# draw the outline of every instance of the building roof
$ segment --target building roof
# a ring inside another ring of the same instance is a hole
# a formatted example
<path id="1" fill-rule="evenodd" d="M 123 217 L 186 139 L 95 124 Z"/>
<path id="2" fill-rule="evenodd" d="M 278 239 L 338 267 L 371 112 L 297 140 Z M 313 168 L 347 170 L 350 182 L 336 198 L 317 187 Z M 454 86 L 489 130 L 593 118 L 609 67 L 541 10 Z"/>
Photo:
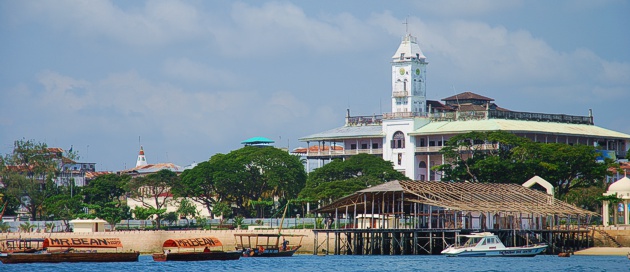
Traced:
<path id="1" fill-rule="evenodd" d="M 525 213 L 543 215 L 595 215 L 596 213 L 579 208 L 552 197 L 542 192 L 524 187 L 517 184 L 485 183 L 426 181 L 393 181 L 359 191 L 351 195 L 342 198 L 330 204 L 316 210 L 316 212 L 333 213 L 337 210 L 360 214 L 371 213 L 370 208 L 374 202 L 381 202 L 387 197 L 391 198 L 393 193 L 404 198 L 404 203 L 421 203 L 453 210 L 462 211 L 488 212 L 495 213 L 500 212 Z M 363 209 L 368 206 L 368 210 Z"/>
<path id="2" fill-rule="evenodd" d="M 147 174 L 159 172 L 161 170 L 167 169 L 177 173 L 179 173 L 183 172 L 184 168 L 180 166 L 176 165 L 172 163 L 160 163 L 156 164 L 150 164 L 138 166 L 130 169 L 122 170 L 121 173 L 130 173 Z"/>
<path id="3" fill-rule="evenodd" d="M 610 195 L 617 194 L 618 197 L 624 199 L 630 199 L 630 178 L 626 177 L 624 177 L 619 180 L 615 182 L 610 185 L 607 191 L 604 195 Z"/>
<path id="4" fill-rule="evenodd" d="M 264 137 L 255 137 L 251 138 L 240 143 L 243 144 L 247 145 L 262 144 L 267 144 L 274 143 L 274 141 Z"/>
<path id="5" fill-rule="evenodd" d="M 496 119 L 489 119 L 485 120 L 449 121 L 440 121 L 432 122 L 414 131 L 409 135 L 428 135 L 451 134 L 461 134 L 476 131 L 501 131 L 530 133 L 544 133 L 566 135 L 588 135 L 592 137 L 601 137 L 625 139 L 630 139 L 630 135 L 624 133 L 618 132 L 593 125 L 564 123 L 516 120 Z"/>
<path id="6" fill-rule="evenodd" d="M 479 100 L 490 101 L 494 101 L 494 99 L 479 95 L 475 93 L 469 92 L 465 92 L 458 94 L 442 99 L 442 101 L 446 101 L 465 100 Z"/>
<path id="7" fill-rule="evenodd" d="M 343 139 L 370 138 L 375 138 L 384 137 L 381 125 L 367 125 L 363 126 L 345 126 L 314 134 L 300 138 L 299 141 L 316 141 L 320 140 Z"/>
<path id="8" fill-rule="evenodd" d="M 392 57 L 393 62 L 410 61 L 411 58 L 426 59 L 426 56 L 422 52 L 417 42 L 417 39 L 409 34 L 407 34 L 403 39 L 396 52 Z M 404 59 L 401 60 L 401 53 Z"/>

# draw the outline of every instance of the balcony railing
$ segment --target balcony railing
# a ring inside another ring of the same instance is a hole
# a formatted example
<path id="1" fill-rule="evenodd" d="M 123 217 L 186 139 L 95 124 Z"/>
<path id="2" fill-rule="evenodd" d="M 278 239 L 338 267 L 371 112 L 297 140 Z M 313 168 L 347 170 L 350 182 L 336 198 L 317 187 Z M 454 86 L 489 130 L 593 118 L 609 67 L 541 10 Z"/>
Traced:
<path id="1" fill-rule="evenodd" d="M 327 150 L 316 152 L 318 151 L 312 152 L 310 151 L 306 153 L 308 157 L 322 157 L 337 156 L 341 156 L 363 154 L 383 154 L 383 149 L 351 149 L 347 150 Z"/>
<path id="2" fill-rule="evenodd" d="M 394 92 L 393 93 L 393 97 L 405 97 L 409 96 L 409 92 L 405 91 L 396 91 Z"/>
<path id="3" fill-rule="evenodd" d="M 563 123 L 582 124 L 593 125 L 593 120 L 592 116 L 577 116 L 561 114 L 551 114 L 541 113 L 521 112 L 509 111 L 487 110 L 481 111 L 467 111 L 445 112 L 420 113 L 418 112 L 406 112 L 384 113 L 381 118 L 386 119 L 408 118 L 419 117 L 425 117 L 429 118 L 433 121 L 458 121 L 473 120 L 496 119 L 525 120 L 529 121 L 552 122 Z"/>
<path id="4" fill-rule="evenodd" d="M 382 124 L 383 116 L 381 115 L 375 115 L 371 116 L 354 116 L 346 117 L 346 125 L 351 126 L 372 125 L 378 125 Z"/>

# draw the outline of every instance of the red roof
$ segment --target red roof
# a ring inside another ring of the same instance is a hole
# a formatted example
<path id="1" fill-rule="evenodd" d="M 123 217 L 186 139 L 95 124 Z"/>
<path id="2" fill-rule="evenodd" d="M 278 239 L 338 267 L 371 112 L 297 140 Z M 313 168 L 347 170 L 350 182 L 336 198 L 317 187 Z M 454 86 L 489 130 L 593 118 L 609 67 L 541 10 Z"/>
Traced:
<path id="1" fill-rule="evenodd" d="M 483 96 L 470 92 L 465 92 L 459 94 L 442 99 L 442 101 L 446 101 L 465 100 L 477 100 L 490 101 L 494 101 L 494 99 Z"/>

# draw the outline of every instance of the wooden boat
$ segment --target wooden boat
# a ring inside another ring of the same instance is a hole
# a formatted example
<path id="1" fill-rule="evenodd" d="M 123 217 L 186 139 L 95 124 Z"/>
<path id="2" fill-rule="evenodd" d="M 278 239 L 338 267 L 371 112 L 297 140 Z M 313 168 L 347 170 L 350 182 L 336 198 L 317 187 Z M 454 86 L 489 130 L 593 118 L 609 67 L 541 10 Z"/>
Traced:
<path id="1" fill-rule="evenodd" d="M 123 246 L 118 238 L 45 238 L 43 242 L 43 250 L 32 253 L 0 253 L 0 261 L 5 264 L 22 263 L 49 263 L 72 262 L 127 262 L 138 261 L 139 252 L 118 252 L 117 250 Z M 110 251 L 113 249 L 117 251 Z"/>
<path id="2" fill-rule="evenodd" d="M 244 233 L 240 234 L 234 234 L 236 241 L 236 249 L 242 252 L 243 257 L 288 257 L 293 256 L 296 251 L 300 248 L 302 240 L 305 235 L 284 234 L 268 233 Z M 299 237 L 299 242 L 292 244 L 291 245 L 289 239 L 293 237 Z M 283 243 L 279 243 L 282 239 Z"/>
<path id="3" fill-rule="evenodd" d="M 201 238 L 175 239 L 166 240 L 163 244 L 163 253 L 156 253 L 152 255 L 154 261 L 195 261 L 218 260 L 238 260 L 241 255 L 241 251 L 232 251 L 228 252 L 221 250 L 210 250 L 211 247 L 223 247 L 222 243 L 216 237 L 203 237 Z M 177 252 L 172 252 L 170 251 L 176 247 Z"/>
<path id="4" fill-rule="evenodd" d="M 285 234 L 281 234 L 282 227 L 289 203 L 287 203 L 284 210 L 282 219 L 277 233 L 252 233 L 234 234 L 236 241 L 236 249 L 242 253 L 243 257 L 291 257 L 301 246 L 302 239 L 306 235 Z M 299 237 L 299 242 L 291 244 L 288 239 L 291 237 Z M 282 243 L 279 242 L 282 238 Z"/>
<path id="5" fill-rule="evenodd" d="M 19 238 L 17 239 L 6 239 L 0 240 L 0 253 L 33 253 L 42 250 L 44 238 Z"/>
<path id="6" fill-rule="evenodd" d="M 532 257 L 545 251 L 548 246 L 545 244 L 540 244 L 528 246 L 516 247 L 505 247 L 499 238 L 494 234 L 487 232 L 481 233 L 473 233 L 469 235 L 463 235 L 463 237 L 467 237 L 469 239 L 461 246 L 452 246 L 447 248 L 440 253 L 452 257 Z"/>

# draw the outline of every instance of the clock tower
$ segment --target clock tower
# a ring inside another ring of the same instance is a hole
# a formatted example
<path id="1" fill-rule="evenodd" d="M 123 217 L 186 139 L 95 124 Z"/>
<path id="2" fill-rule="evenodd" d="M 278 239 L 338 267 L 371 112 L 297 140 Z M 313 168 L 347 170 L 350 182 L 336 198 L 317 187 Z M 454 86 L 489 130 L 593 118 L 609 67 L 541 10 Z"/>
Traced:
<path id="1" fill-rule="evenodd" d="M 426 67 L 428 63 L 419 46 L 416 37 L 407 34 L 403 39 L 398 49 L 392 58 L 392 114 L 401 115 L 398 113 L 409 113 L 409 115 L 404 114 L 401 116 L 413 116 L 413 113 L 426 113 Z"/>

